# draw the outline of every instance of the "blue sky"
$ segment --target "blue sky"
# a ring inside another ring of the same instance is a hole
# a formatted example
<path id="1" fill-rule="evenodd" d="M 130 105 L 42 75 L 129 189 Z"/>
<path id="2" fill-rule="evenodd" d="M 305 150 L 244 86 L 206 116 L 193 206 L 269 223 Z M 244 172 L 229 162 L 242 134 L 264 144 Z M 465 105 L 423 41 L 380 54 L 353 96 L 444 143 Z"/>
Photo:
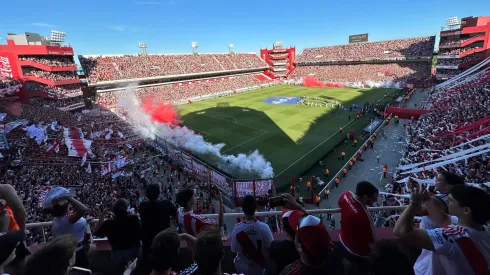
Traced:
<path id="1" fill-rule="evenodd" d="M 307 0 L 303 1 L 249 0 L 236 1 L 212 0 L 205 1 L 187 0 L 95 0 L 72 1 L 59 0 L 24 0 L 20 1 L 2 1 L 0 23 L 0 43 L 5 43 L 6 32 L 21 33 L 27 31 L 48 35 L 51 29 L 67 32 L 67 42 L 73 46 L 77 54 L 138 53 L 137 42 L 142 41 L 148 43 L 148 53 L 191 53 L 191 41 L 199 41 L 199 52 L 227 52 L 227 44 L 234 43 L 236 52 L 259 52 L 261 47 L 271 47 L 275 41 L 283 41 L 286 46 L 292 45 L 297 47 L 297 52 L 306 47 L 345 44 L 351 34 L 369 33 L 370 41 L 431 35 L 438 33 L 446 18 L 454 16 L 462 17 L 484 15 L 479 12 L 490 12 L 490 0 L 457 1 L 451 0 L 353 0 L 347 1 Z"/>

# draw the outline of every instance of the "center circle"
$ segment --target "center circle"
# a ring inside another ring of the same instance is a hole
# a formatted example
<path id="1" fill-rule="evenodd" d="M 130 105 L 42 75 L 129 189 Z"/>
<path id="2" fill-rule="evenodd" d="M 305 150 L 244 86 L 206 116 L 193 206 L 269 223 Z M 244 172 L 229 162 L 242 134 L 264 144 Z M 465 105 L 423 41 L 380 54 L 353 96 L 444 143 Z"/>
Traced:
<path id="1" fill-rule="evenodd" d="M 277 97 L 272 97 L 264 99 L 264 102 L 268 104 L 277 104 L 282 105 L 297 104 L 301 99 L 301 97 L 295 97 L 279 96 L 275 96 Z"/>

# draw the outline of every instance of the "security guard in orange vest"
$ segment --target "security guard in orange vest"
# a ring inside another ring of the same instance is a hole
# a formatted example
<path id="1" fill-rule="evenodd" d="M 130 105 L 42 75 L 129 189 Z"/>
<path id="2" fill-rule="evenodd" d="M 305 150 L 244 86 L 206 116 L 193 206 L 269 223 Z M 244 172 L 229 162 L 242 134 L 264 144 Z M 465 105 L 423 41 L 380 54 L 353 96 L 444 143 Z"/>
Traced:
<path id="1" fill-rule="evenodd" d="M 357 158 L 355 157 L 352 158 L 353 164 L 354 166 L 357 160 Z"/>
<path id="2" fill-rule="evenodd" d="M 317 207 L 319 207 L 321 199 L 319 195 L 316 195 L 316 201 Z"/>
<path id="3" fill-rule="evenodd" d="M 337 188 L 340 181 L 339 177 L 337 176 L 335 180 L 335 187 Z"/>
<path id="4" fill-rule="evenodd" d="M 347 173 L 347 170 L 344 166 L 343 171 L 343 178 L 345 178 Z"/>
<path id="5" fill-rule="evenodd" d="M 353 165 L 353 161 L 351 161 L 353 160 L 349 161 L 349 170 L 351 170 Z"/>
<path id="6" fill-rule="evenodd" d="M 368 144 L 366 143 L 365 142 L 364 146 L 365 152 L 368 148 Z"/>
<path id="7" fill-rule="evenodd" d="M 383 177 L 386 178 L 387 170 L 387 166 L 384 166 L 382 172 L 383 170 Z"/>
<path id="8" fill-rule="evenodd" d="M 311 186 L 311 182 L 309 181 L 307 181 L 306 187 L 307 185 L 307 190 L 310 190 Z"/>
<path id="9" fill-rule="evenodd" d="M 342 160 L 344 160 L 345 154 L 345 152 L 342 152 L 341 154 Z"/>
<path id="10" fill-rule="evenodd" d="M 328 177 L 329 175 L 329 169 L 326 169 L 325 172 L 325 176 Z"/>
<path id="11" fill-rule="evenodd" d="M 324 189 L 325 198 L 327 201 L 329 194 L 329 189 L 325 188 L 327 189 Z"/>

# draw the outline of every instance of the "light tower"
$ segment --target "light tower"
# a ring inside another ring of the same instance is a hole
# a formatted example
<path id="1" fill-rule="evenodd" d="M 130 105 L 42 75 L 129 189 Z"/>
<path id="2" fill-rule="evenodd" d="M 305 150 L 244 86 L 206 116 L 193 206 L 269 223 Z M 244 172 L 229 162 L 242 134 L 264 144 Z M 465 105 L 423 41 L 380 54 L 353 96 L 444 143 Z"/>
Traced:
<path id="1" fill-rule="evenodd" d="M 450 30 L 459 28 L 460 26 L 460 22 L 457 16 L 449 18 L 448 18 L 445 20 L 446 24 L 449 28 Z"/>
<path id="2" fill-rule="evenodd" d="M 138 42 L 138 46 L 140 50 L 140 55 L 147 55 L 147 44 L 144 42 Z"/>
<path id="3" fill-rule="evenodd" d="M 61 43 L 65 42 L 66 38 L 66 33 L 64 32 L 53 30 L 52 30 L 50 34 L 50 36 L 47 40 L 48 43 L 52 45 L 61 45 Z"/>
<path id="4" fill-rule="evenodd" d="M 233 52 L 234 46 L 234 44 L 229 44 L 228 47 L 230 55 L 231 54 L 235 52 Z"/>
<path id="5" fill-rule="evenodd" d="M 191 45 L 193 53 L 193 54 L 197 54 L 198 42 L 192 42 Z"/>

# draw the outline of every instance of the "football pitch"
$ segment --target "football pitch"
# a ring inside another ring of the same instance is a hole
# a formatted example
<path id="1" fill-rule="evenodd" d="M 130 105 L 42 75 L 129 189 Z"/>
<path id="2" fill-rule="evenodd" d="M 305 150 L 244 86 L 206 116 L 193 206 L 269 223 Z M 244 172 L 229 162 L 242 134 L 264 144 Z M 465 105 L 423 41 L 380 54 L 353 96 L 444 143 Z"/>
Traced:
<path id="1" fill-rule="evenodd" d="M 329 101 L 333 103 L 336 101 L 348 108 L 355 104 L 363 106 L 365 102 L 392 102 L 395 93 L 400 90 L 393 89 L 349 88 L 311 88 L 300 86 L 280 85 L 219 98 L 209 99 L 179 106 L 178 110 L 183 124 L 199 133 L 210 143 L 226 143 L 221 152 L 226 154 L 250 153 L 257 149 L 272 165 L 275 177 L 308 176 L 319 176 L 322 170 L 318 165 L 318 161 L 323 159 L 332 173 L 338 171 L 345 162 L 328 160 L 337 156 L 326 157 L 327 153 L 343 142 L 349 130 L 354 130 L 360 145 L 365 140 L 361 138 L 362 130 L 368 125 L 374 114 L 366 115 L 354 121 L 354 111 L 344 111 L 339 108 L 329 107 L 318 107 L 295 104 L 272 104 L 263 102 L 268 98 L 281 97 L 309 97 L 308 101 L 313 103 Z M 353 155 L 356 150 L 353 146 L 345 146 L 345 151 L 347 156 Z M 339 134 L 339 127 L 343 127 L 343 133 Z M 244 175 L 232 175 L 240 178 Z M 207 156 L 202 157 L 205 161 Z"/>

